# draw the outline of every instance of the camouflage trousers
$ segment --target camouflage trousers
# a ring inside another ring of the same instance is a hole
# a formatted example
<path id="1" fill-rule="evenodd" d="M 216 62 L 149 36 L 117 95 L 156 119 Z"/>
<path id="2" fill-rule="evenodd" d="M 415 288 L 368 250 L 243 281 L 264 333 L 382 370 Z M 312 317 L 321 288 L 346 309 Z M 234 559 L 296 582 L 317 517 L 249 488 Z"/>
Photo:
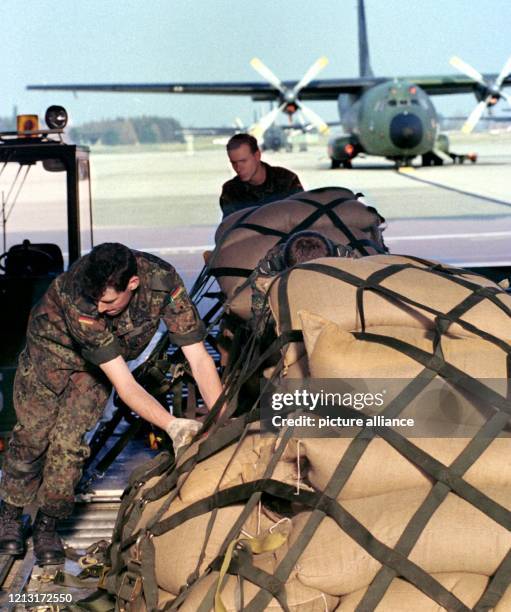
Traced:
<path id="1" fill-rule="evenodd" d="M 65 518 L 71 514 L 74 502 L 74 490 L 82 474 L 83 465 L 90 453 L 89 447 L 83 442 L 84 434 L 94 426 L 102 413 L 111 389 L 108 381 L 85 372 L 73 373 L 62 394 L 55 394 L 38 379 L 33 367 L 25 362 L 18 367 L 14 385 L 14 403 L 17 419 L 3 463 L 3 474 L 0 486 L 0 497 L 13 505 L 24 506 L 37 499 L 38 506 L 46 513 L 57 518 Z"/>

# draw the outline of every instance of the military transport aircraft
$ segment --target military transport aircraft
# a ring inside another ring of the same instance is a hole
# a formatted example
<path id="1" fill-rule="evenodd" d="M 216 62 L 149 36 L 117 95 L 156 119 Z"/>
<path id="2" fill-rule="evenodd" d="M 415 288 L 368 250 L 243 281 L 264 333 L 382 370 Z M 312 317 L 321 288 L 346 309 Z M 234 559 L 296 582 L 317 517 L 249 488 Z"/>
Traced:
<path id="1" fill-rule="evenodd" d="M 281 81 L 258 59 L 252 61 L 253 66 L 268 82 L 178 83 L 156 84 L 100 84 L 30 85 L 27 89 L 73 91 L 159 93 L 251 96 L 254 101 L 274 100 L 279 104 L 259 121 L 260 126 L 265 129 L 273 123 L 280 111 L 291 116 L 300 111 L 322 132 L 328 126 L 310 109 L 304 105 L 303 100 L 336 100 L 344 133 L 329 142 L 329 152 L 333 167 L 343 166 L 350 167 L 352 159 L 360 153 L 386 157 L 399 165 L 405 164 L 418 155 L 422 155 L 423 165 L 442 163 L 441 158 L 436 154 L 439 131 L 437 114 L 429 95 L 473 93 L 479 102 L 464 126 L 464 131 L 471 131 L 486 109 L 492 107 L 502 96 L 510 103 L 510 97 L 502 91 L 503 86 L 511 85 L 511 58 L 509 58 L 499 74 L 482 74 L 458 58 L 452 58 L 451 62 L 463 75 L 442 75 L 395 77 L 375 77 L 370 66 L 364 0 L 358 0 L 359 54 L 360 77 L 344 79 L 313 79 L 326 63 L 325 57 L 316 61 L 300 81 Z M 442 140 L 445 148 L 445 135 Z"/>

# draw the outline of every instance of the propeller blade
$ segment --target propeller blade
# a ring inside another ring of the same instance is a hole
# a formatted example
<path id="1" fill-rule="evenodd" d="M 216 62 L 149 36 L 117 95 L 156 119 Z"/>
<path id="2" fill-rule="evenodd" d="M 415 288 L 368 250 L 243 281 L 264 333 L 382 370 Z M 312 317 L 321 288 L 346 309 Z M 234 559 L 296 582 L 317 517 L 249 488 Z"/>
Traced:
<path id="1" fill-rule="evenodd" d="M 309 84 L 314 78 L 328 63 L 328 58 L 324 56 L 318 59 L 307 71 L 299 82 L 294 86 L 293 90 L 293 94 L 296 95 L 301 89 Z"/>
<path id="2" fill-rule="evenodd" d="M 297 113 L 298 119 L 299 124 L 303 132 L 304 131 L 308 128 L 307 127 L 304 115 L 301 109 L 302 108 L 300 108 Z"/>
<path id="3" fill-rule="evenodd" d="M 250 62 L 251 66 L 264 78 L 272 85 L 282 93 L 285 94 L 286 90 L 280 80 L 261 60 L 257 58 L 253 58 Z"/>
<path id="4" fill-rule="evenodd" d="M 477 82 L 485 86 L 488 86 L 482 75 L 474 68 L 465 62 L 457 56 L 453 56 L 450 60 L 450 64 L 461 72 L 468 76 Z"/>
<path id="5" fill-rule="evenodd" d="M 495 81 L 494 85 L 497 89 L 501 90 L 500 89 L 504 80 L 511 72 L 511 56 L 510 56 L 507 61 L 504 65 L 496 80 Z"/>
<path id="6" fill-rule="evenodd" d="M 473 129 L 481 117 L 484 112 L 486 108 L 486 101 L 481 101 L 475 108 L 472 112 L 463 126 L 461 131 L 466 134 L 471 133 Z"/>
<path id="7" fill-rule="evenodd" d="M 278 115 L 283 109 L 285 107 L 285 103 L 280 106 L 275 108 L 265 115 L 255 124 L 249 129 L 249 133 L 257 139 L 259 140 L 264 134 L 264 133 L 275 121 Z"/>
<path id="8" fill-rule="evenodd" d="M 319 132 L 324 134 L 328 133 L 329 129 L 328 125 L 313 111 L 308 107 L 301 103 L 300 105 L 300 109 L 309 122 L 313 124 Z"/>

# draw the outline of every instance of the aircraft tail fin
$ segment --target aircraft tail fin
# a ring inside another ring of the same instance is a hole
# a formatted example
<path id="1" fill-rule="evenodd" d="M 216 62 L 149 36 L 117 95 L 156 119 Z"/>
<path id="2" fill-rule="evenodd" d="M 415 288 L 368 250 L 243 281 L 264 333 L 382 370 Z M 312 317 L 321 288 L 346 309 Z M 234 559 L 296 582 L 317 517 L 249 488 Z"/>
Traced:
<path id="1" fill-rule="evenodd" d="M 374 76 L 373 71 L 370 65 L 367 31 L 364 0 L 358 0 L 358 28 L 359 50 L 359 76 L 363 77 L 367 76 L 371 77 Z"/>

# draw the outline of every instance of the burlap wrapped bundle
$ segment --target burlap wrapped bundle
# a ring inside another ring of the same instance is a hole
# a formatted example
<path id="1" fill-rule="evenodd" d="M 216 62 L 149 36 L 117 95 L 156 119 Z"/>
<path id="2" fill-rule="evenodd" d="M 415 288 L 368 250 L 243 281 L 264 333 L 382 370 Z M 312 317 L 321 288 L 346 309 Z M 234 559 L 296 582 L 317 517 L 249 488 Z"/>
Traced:
<path id="1" fill-rule="evenodd" d="M 215 240 L 216 247 L 208 262 L 209 271 L 218 278 L 219 285 L 229 301 L 229 310 L 245 320 L 250 317 L 251 295 L 250 287 L 237 291 L 245 282 L 247 277 L 271 248 L 291 234 L 302 229 L 308 229 L 320 232 L 337 244 L 350 245 L 361 255 L 373 254 L 385 249 L 378 228 L 381 223 L 381 218 L 374 209 L 356 200 L 354 193 L 348 189 L 332 187 L 300 193 L 281 201 L 270 203 L 261 207 L 242 210 L 228 216 L 217 229 Z"/>

